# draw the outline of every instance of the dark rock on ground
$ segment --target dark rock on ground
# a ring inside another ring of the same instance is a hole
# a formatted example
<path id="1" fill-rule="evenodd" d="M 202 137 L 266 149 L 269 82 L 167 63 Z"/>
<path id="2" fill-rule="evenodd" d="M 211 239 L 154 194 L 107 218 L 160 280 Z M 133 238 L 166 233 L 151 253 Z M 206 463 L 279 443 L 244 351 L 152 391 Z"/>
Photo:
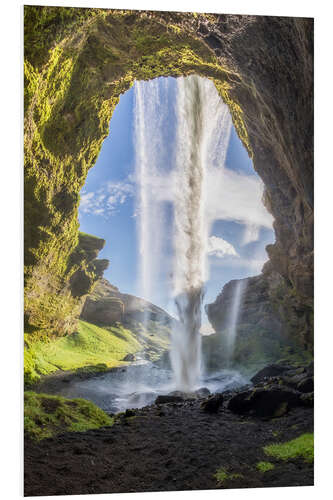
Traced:
<path id="1" fill-rule="evenodd" d="M 314 394 L 313 392 L 311 393 L 305 393 L 301 394 L 300 399 L 300 403 L 305 406 L 308 407 L 313 408 L 314 406 Z"/>
<path id="2" fill-rule="evenodd" d="M 199 398 L 204 397 L 206 397 L 210 395 L 210 390 L 208 388 L 204 387 L 203 387 L 196 390 L 195 393 Z"/>
<path id="3" fill-rule="evenodd" d="M 272 364 L 262 369 L 251 378 L 251 382 L 255 385 L 269 378 L 279 376 L 288 371 L 291 367 L 277 364 Z"/>
<path id="4" fill-rule="evenodd" d="M 277 419 L 269 420 L 260 420 L 234 414 L 228 411 L 220 412 L 216 419 L 200 409 L 200 401 L 194 401 L 190 407 L 183 403 L 173 407 L 163 406 L 163 416 L 156 413 L 157 408 L 153 406 L 137 410 L 134 418 L 122 418 L 115 426 L 79 433 L 66 433 L 54 439 L 47 439 L 40 442 L 25 441 L 25 496 L 155 491 L 202 490 L 221 488 L 265 487 L 313 485 L 313 465 L 300 460 L 287 462 L 274 460 L 275 469 L 263 474 L 256 469 L 255 464 L 268 459 L 263 452 L 263 447 L 274 442 L 282 442 L 293 439 L 306 432 L 313 432 L 313 412 L 311 408 L 298 407 Z M 220 467 L 240 475 L 235 479 L 218 485 L 214 475 Z"/>
<path id="5" fill-rule="evenodd" d="M 297 390 L 303 393 L 312 393 L 314 390 L 314 382 L 313 377 L 310 377 L 303 379 L 299 382 L 297 386 Z"/>
<path id="6" fill-rule="evenodd" d="M 268 389 L 260 388 L 255 388 L 251 391 L 241 392 L 231 398 L 228 404 L 228 409 L 233 412 L 239 414 L 250 414 L 259 417 L 267 418 L 278 417 L 286 413 L 291 409 L 300 405 L 300 395 L 298 392 L 277 386 Z"/>
<path id="7" fill-rule="evenodd" d="M 221 406 L 222 406 L 224 398 L 223 399 L 223 394 L 215 394 L 206 400 L 202 402 L 200 406 L 205 412 L 212 413 L 217 413 Z"/>
<path id="8" fill-rule="evenodd" d="M 155 404 L 159 404 L 176 403 L 182 402 L 184 401 L 183 397 L 175 395 L 160 395 L 156 398 L 155 403 Z"/>
<path id="9" fill-rule="evenodd" d="M 134 362 L 136 359 L 135 355 L 131 353 L 127 354 L 123 359 L 123 361 L 130 362 Z"/>

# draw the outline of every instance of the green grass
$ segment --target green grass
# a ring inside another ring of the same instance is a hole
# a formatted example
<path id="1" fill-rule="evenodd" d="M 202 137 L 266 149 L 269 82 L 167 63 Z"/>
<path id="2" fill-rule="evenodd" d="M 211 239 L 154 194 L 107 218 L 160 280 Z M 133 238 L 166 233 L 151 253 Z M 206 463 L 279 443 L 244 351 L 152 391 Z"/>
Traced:
<path id="1" fill-rule="evenodd" d="M 24 431 L 26 436 L 36 440 L 52 437 L 58 434 L 68 431 L 75 431 L 79 432 L 98 428 L 102 426 L 109 426 L 113 424 L 113 419 L 103 411 L 92 403 L 83 399 L 69 399 L 57 396 L 53 396 L 45 394 L 37 394 L 31 391 L 27 391 L 24 395 Z"/>
<path id="2" fill-rule="evenodd" d="M 108 328 L 108 330 L 83 321 L 79 321 L 78 332 L 72 334 L 61 338 L 40 340 L 29 345 L 29 336 L 26 337 L 28 344 L 25 350 L 25 382 L 32 383 L 38 380 L 41 375 L 49 374 L 57 370 L 75 370 L 84 368 L 99 371 L 124 364 L 123 359 L 127 354 L 137 352 L 142 349 L 140 342 L 134 337 L 132 332 L 120 325 Z"/>
<path id="3" fill-rule="evenodd" d="M 283 443 L 272 444 L 265 447 L 264 448 L 265 453 L 278 459 L 285 460 L 289 460 L 297 458 L 303 458 L 307 462 L 312 463 L 314 460 L 314 437 L 313 433 L 306 433 L 293 440 Z"/>
<path id="4" fill-rule="evenodd" d="M 263 473 L 271 470 L 274 469 L 275 465 L 270 462 L 269 462 L 262 461 L 257 463 L 256 467 L 260 472 L 264 472 Z"/>
<path id="5" fill-rule="evenodd" d="M 218 482 L 219 483 L 221 484 L 227 480 L 238 479 L 236 478 L 241 478 L 243 477 L 242 474 L 234 473 L 236 474 L 229 474 L 227 470 L 223 468 L 219 468 L 214 475 L 214 476 Z"/>

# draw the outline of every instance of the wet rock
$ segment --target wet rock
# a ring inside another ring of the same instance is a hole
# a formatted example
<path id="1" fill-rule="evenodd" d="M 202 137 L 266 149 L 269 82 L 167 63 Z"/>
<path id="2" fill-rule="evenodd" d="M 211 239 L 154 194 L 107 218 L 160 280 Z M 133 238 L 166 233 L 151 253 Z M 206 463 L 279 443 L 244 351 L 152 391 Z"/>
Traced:
<path id="1" fill-rule="evenodd" d="M 314 392 L 310 393 L 305 393 L 301 394 L 300 399 L 300 403 L 304 406 L 308 407 L 313 408 L 314 404 Z"/>
<path id="2" fill-rule="evenodd" d="M 132 417 L 136 415 L 136 414 L 135 410 L 131 409 L 126 409 L 125 414 L 124 413 L 125 417 Z"/>
<path id="3" fill-rule="evenodd" d="M 202 402 L 200 406 L 205 412 L 210 413 L 217 413 L 220 407 L 222 406 L 223 402 L 223 394 L 215 394 L 203 402 Z"/>
<path id="4" fill-rule="evenodd" d="M 299 382 L 297 386 L 297 390 L 303 393 L 313 393 L 314 389 L 314 381 L 313 377 L 307 377 Z"/>
<path id="5" fill-rule="evenodd" d="M 261 370 L 251 378 L 251 382 L 255 385 L 266 380 L 266 379 L 274 377 L 279 376 L 290 370 L 290 367 L 288 366 L 281 365 L 277 364 L 273 364 L 268 366 L 267 366 Z"/>
<path id="6" fill-rule="evenodd" d="M 156 404 L 162 404 L 175 403 L 179 403 L 183 401 L 183 398 L 179 396 L 175 395 L 160 395 L 156 398 L 155 403 Z"/>
<path id="7" fill-rule="evenodd" d="M 132 362 L 136 360 L 136 358 L 134 354 L 130 353 L 128 353 L 123 359 L 123 361 L 130 362 Z"/>
<path id="8" fill-rule="evenodd" d="M 228 404 L 228 409 L 234 413 L 241 414 L 249 414 L 260 417 L 267 418 L 278 417 L 288 412 L 292 408 L 300 405 L 300 394 L 293 390 L 277 386 L 268 389 L 260 388 L 249 391 L 242 392 L 237 394 L 231 398 Z"/>
<path id="9" fill-rule="evenodd" d="M 195 396 L 196 394 L 198 398 L 206 397 L 210 395 L 211 394 L 209 389 L 205 387 L 201 387 L 203 388 L 200 388 L 195 391 Z"/>

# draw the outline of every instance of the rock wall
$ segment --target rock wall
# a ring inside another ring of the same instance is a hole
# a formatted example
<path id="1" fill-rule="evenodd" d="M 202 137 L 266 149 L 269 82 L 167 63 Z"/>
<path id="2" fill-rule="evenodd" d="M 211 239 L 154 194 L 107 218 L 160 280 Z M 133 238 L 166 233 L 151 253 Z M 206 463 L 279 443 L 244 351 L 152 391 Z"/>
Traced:
<path id="1" fill-rule="evenodd" d="M 302 333 L 308 330 L 307 318 L 299 316 L 297 312 L 290 306 L 286 321 L 285 315 L 286 307 L 284 293 L 286 286 L 280 274 L 276 272 L 271 272 L 266 274 L 240 280 L 233 280 L 226 284 L 214 303 L 205 305 L 207 315 L 216 333 L 203 339 L 204 355 L 208 369 L 217 369 L 219 365 L 228 363 L 232 366 L 253 371 L 267 364 L 274 362 L 289 361 L 306 362 L 311 359 L 311 349 Z M 228 337 L 230 326 L 230 318 L 237 286 L 241 283 L 242 291 L 236 329 L 236 335 L 234 351 L 230 359 L 228 359 Z"/>
<path id="2" fill-rule="evenodd" d="M 25 6 L 25 266 L 26 316 L 27 326 L 42 322 L 45 329 L 64 331 L 61 321 L 70 329 L 68 304 L 74 296 L 70 293 L 68 264 L 78 244 L 78 226 L 77 215 L 80 192 L 89 168 L 95 164 L 103 139 L 107 136 L 109 120 L 121 94 L 129 88 L 135 79 L 149 79 L 161 76 L 177 76 L 195 73 L 213 80 L 220 95 L 228 105 L 238 134 L 253 160 L 255 168 L 265 184 L 265 204 L 275 218 L 276 243 L 268 247 L 270 262 L 266 272 L 277 272 L 283 279 L 283 302 L 281 315 L 288 319 L 291 306 L 301 318 L 298 332 L 312 342 L 312 328 L 309 322 L 304 333 L 304 315 L 309 315 L 313 307 L 313 23 L 312 19 L 224 15 L 102 10 Z M 65 292 L 70 300 L 66 302 L 57 300 Z M 51 323 L 55 317 L 61 318 L 59 325 Z M 73 323 L 78 311 L 72 307 Z"/>
<path id="3" fill-rule="evenodd" d="M 87 296 L 80 317 L 84 320 L 94 324 L 110 326 L 118 322 L 131 326 L 136 322 L 142 323 L 146 320 L 156 322 L 171 327 L 174 320 L 166 311 L 141 298 L 128 294 L 121 293 L 118 288 L 112 285 L 105 279 L 99 279 L 92 293 Z"/>

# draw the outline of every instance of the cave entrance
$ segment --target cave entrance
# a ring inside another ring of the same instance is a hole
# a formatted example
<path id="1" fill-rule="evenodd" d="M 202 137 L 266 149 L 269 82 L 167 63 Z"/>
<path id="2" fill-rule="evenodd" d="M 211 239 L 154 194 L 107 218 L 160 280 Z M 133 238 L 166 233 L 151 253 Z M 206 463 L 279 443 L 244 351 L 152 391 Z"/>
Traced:
<path id="1" fill-rule="evenodd" d="M 265 249 L 266 245 L 274 242 L 273 219 L 262 203 L 263 185 L 233 125 L 228 108 L 222 101 L 213 83 L 208 79 L 193 76 L 184 78 L 162 77 L 147 81 L 136 81 L 132 87 L 122 95 L 110 121 L 108 137 L 104 141 L 95 166 L 90 171 L 82 191 L 79 212 L 80 230 L 104 238 L 107 244 L 99 256 L 110 260 L 110 267 L 103 275 L 122 292 L 141 296 L 175 315 L 172 291 L 174 252 L 173 243 L 174 225 L 174 186 L 181 184 L 183 178 L 174 166 L 187 147 L 193 131 L 182 129 L 186 107 L 191 98 L 200 108 L 193 111 L 201 116 L 196 121 L 203 128 L 199 132 L 200 152 L 206 173 L 204 190 L 205 206 L 205 303 L 213 302 L 225 283 L 231 280 L 259 274 L 264 263 L 268 259 Z M 203 334 L 211 330 L 203 312 Z M 193 78 L 197 80 L 196 88 L 185 83 Z M 149 285 L 144 283 L 143 273 L 150 274 Z"/>

